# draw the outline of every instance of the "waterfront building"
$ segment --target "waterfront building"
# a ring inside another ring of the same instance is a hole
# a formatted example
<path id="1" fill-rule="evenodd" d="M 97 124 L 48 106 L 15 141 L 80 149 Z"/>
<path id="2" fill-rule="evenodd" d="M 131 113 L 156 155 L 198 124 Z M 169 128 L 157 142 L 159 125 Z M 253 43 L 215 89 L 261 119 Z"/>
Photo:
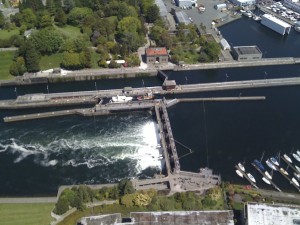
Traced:
<path id="1" fill-rule="evenodd" d="M 171 80 L 165 79 L 164 84 L 163 82 L 163 86 L 162 84 L 164 90 L 171 90 L 176 88 L 176 81 L 175 80 Z"/>
<path id="2" fill-rule="evenodd" d="M 258 47 L 256 46 L 235 46 L 234 48 L 233 46 L 232 53 L 234 58 L 239 61 L 246 61 L 257 60 L 262 58 L 262 53 Z"/>
<path id="3" fill-rule="evenodd" d="M 246 221 L 245 225 L 266 225 L 270 224 L 275 225 L 293 225 L 300 224 L 300 206 L 296 205 L 275 204 L 255 203 L 249 202 L 245 205 L 244 212 L 244 216 Z"/>
<path id="4" fill-rule="evenodd" d="M 231 48 L 229 44 L 226 39 L 222 38 L 220 42 L 220 44 L 223 50 L 230 50 Z"/>
<path id="5" fill-rule="evenodd" d="M 149 64 L 157 64 L 168 63 L 168 53 L 166 48 L 164 47 L 149 47 L 151 48 L 147 48 L 145 53 L 146 55 L 146 63 Z"/>
<path id="6" fill-rule="evenodd" d="M 268 14 L 264 14 L 262 17 L 261 22 L 262 25 L 264 25 L 278 33 L 282 35 L 287 34 L 289 34 L 291 29 L 291 25 L 283 21 L 272 15 Z"/>
<path id="7" fill-rule="evenodd" d="M 284 5 L 289 8 L 293 10 L 298 13 L 300 13 L 300 1 L 298 0 L 283 0 L 283 5 Z"/>
<path id="8" fill-rule="evenodd" d="M 197 225 L 213 225 L 217 224 L 228 225 L 234 225 L 233 212 L 232 210 L 217 210 L 213 211 L 174 211 L 152 212 L 131 212 L 129 218 L 121 218 L 121 214 L 119 213 L 98 216 L 84 217 L 80 219 L 79 225 L 99 225 L 97 224 L 116 225 L 129 224 L 134 225 L 144 225 L 148 224 L 157 225 L 165 224 L 172 225 L 184 224 L 186 225 L 190 224 Z"/>
<path id="9" fill-rule="evenodd" d="M 190 21 L 189 17 L 186 12 L 182 11 L 175 11 L 175 18 L 177 23 L 182 23 L 186 25 L 190 24 L 191 23 L 191 19 Z"/>
<path id="10" fill-rule="evenodd" d="M 251 6 L 255 5 L 256 1 L 257 0 L 230 0 L 233 4 L 239 6 L 244 7 Z"/>

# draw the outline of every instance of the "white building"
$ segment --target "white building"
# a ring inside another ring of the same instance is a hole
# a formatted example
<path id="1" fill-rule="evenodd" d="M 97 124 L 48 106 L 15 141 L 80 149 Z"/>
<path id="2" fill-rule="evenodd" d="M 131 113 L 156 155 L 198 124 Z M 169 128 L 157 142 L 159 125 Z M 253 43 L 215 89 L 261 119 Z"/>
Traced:
<path id="1" fill-rule="evenodd" d="M 268 27 L 278 33 L 282 35 L 287 34 L 289 34 L 291 29 L 291 25 L 277 18 L 276 17 L 269 14 L 264 14 L 262 17 L 261 24 L 262 24 Z"/>
<path id="2" fill-rule="evenodd" d="M 252 203 L 248 203 L 245 207 L 246 225 L 271 225 L 269 224 L 276 225 L 295 225 L 300 224 L 300 207 L 297 205 L 272 204 Z"/>
<path id="3" fill-rule="evenodd" d="M 254 0 L 231 0 L 231 1 L 234 5 L 241 6 L 250 6 L 255 4 L 257 2 Z"/>
<path id="4" fill-rule="evenodd" d="M 221 46 L 223 50 L 230 50 L 231 48 L 229 44 L 226 39 L 222 38 L 220 42 Z"/>

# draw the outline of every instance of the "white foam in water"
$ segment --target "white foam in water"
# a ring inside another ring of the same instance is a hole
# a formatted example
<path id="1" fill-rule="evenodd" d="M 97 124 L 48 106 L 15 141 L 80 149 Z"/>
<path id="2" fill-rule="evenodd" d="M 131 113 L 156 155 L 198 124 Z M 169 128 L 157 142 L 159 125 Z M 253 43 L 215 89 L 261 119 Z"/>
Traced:
<path id="1" fill-rule="evenodd" d="M 15 139 L 10 139 L 0 143 L 0 152 L 6 151 L 10 151 L 16 155 L 15 163 L 18 163 L 30 155 L 34 155 L 34 162 L 46 167 L 59 165 L 62 166 L 71 166 L 76 167 L 82 165 L 86 165 L 89 169 L 98 166 L 108 166 L 113 164 L 120 160 L 127 160 L 134 161 L 136 164 L 134 173 L 138 173 L 149 167 L 155 167 L 161 169 L 160 152 L 160 148 L 155 121 L 149 121 L 131 125 L 130 123 L 125 125 L 119 124 L 111 130 L 106 132 L 94 135 L 82 135 L 82 133 L 75 133 L 70 136 L 59 134 L 46 144 L 34 143 L 27 144 Z"/>

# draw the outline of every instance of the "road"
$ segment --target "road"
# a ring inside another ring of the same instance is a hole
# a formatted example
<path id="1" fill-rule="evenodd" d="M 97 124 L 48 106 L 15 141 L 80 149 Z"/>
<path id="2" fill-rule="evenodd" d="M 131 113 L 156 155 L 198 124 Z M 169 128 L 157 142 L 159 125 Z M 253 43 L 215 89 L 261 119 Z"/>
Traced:
<path id="1" fill-rule="evenodd" d="M 17 197 L 13 198 L 0 198 L 0 204 L 7 204 L 5 203 L 16 204 L 33 203 L 56 203 L 57 199 L 57 197 Z"/>

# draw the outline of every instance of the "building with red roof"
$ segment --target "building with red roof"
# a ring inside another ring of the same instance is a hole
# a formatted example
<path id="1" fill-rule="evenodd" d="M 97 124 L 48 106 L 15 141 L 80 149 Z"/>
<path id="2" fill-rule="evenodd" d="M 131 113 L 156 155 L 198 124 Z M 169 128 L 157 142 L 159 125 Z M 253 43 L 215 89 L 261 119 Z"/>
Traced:
<path id="1" fill-rule="evenodd" d="M 166 48 L 164 47 L 149 47 L 151 48 L 147 48 L 145 52 L 146 56 L 146 60 L 147 64 L 157 64 L 168 63 L 168 53 Z"/>

